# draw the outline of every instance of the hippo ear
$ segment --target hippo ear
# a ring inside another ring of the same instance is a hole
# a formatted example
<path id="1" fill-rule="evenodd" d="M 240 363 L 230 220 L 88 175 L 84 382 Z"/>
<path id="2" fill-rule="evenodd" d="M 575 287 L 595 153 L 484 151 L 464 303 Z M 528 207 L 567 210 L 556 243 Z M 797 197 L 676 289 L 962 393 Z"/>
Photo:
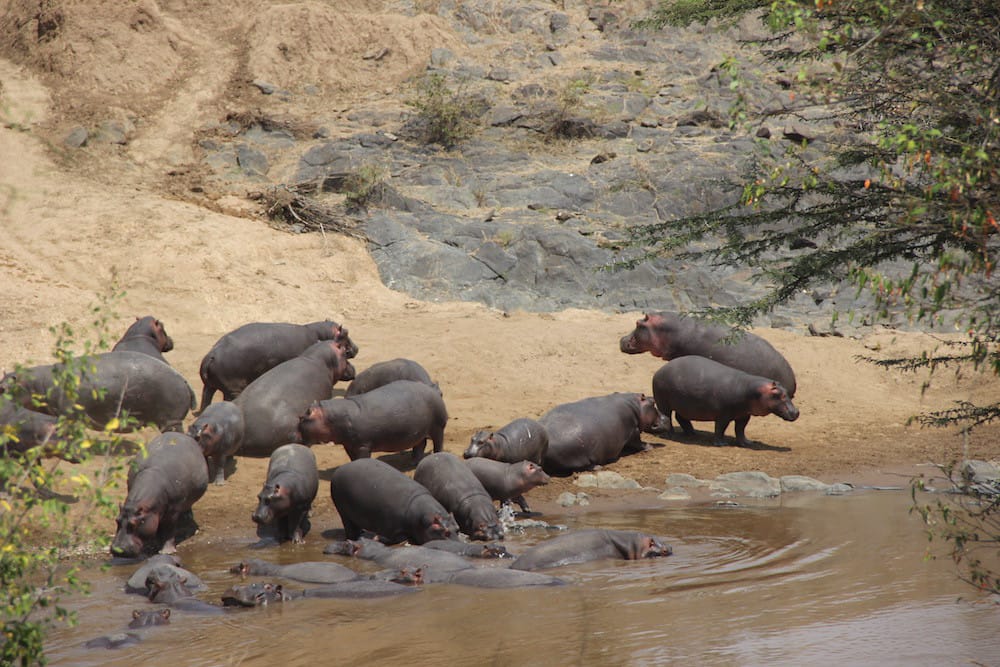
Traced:
<path id="1" fill-rule="evenodd" d="M 170 614 L 171 613 L 169 608 L 164 608 L 164 609 L 160 611 L 160 616 L 165 620 L 169 620 Z"/>
<path id="2" fill-rule="evenodd" d="M 141 616 L 141 612 L 140 610 L 134 609 L 132 612 L 132 617 L 134 620 L 139 618 Z"/>

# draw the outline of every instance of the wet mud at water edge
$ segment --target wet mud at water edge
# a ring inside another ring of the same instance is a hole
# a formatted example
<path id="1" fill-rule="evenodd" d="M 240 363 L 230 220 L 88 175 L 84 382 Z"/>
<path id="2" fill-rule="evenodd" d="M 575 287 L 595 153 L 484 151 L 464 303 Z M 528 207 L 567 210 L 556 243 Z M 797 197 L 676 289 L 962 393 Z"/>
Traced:
<path id="1" fill-rule="evenodd" d="M 538 518 L 573 529 L 595 527 L 638 529 L 666 537 L 675 555 L 642 561 L 605 561 L 546 570 L 567 580 L 567 586 L 491 591 L 446 584 L 428 585 L 415 594 L 386 599 L 360 600 L 307 599 L 213 615 L 174 610 L 170 625 L 144 630 L 139 644 L 115 650 L 84 648 L 85 641 L 104 634 L 125 631 L 133 609 L 158 609 L 140 596 L 123 593 L 124 582 L 137 566 L 120 564 L 103 573 L 96 565 L 87 572 L 93 594 L 64 601 L 79 614 L 79 626 L 52 632 L 46 649 L 53 665 L 299 665 L 320 660 L 323 664 L 520 665 L 906 665 L 1000 664 L 1000 607 L 957 579 L 950 558 L 925 559 L 928 543 L 918 518 L 910 515 L 908 491 L 871 491 L 836 497 L 802 494 L 756 505 L 601 512 Z M 283 563 L 328 559 L 366 572 L 378 569 L 371 563 L 321 554 L 326 540 L 310 539 L 306 545 L 250 550 L 247 533 L 179 549 L 185 566 L 204 579 L 209 589 L 197 596 L 212 603 L 240 579 L 227 569 L 242 559 L 259 558 Z M 554 534 L 543 528 L 508 533 L 506 547 L 514 554 Z M 285 581 L 286 588 L 301 589 L 309 585 Z M 481 561 L 477 566 L 499 566 L 496 561 Z"/>

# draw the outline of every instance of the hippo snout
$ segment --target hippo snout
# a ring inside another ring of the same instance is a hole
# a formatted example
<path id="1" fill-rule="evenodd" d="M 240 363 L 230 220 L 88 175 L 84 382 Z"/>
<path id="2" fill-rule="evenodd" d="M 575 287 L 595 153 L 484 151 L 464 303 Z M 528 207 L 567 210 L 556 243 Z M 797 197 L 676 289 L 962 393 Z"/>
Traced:
<path id="1" fill-rule="evenodd" d="M 790 402 L 788 402 L 783 411 L 778 415 L 782 418 L 787 421 L 796 421 L 799 417 L 800 413 L 797 407 Z"/>

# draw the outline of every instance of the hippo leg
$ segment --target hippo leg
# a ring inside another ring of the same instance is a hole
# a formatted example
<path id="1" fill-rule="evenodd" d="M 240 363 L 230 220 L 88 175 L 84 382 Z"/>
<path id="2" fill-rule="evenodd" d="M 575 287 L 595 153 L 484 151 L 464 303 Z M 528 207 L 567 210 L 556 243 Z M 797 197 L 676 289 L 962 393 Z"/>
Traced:
<path id="1" fill-rule="evenodd" d="M 531 513 L 531 511 L 523 495 L 523 494 L 513 497 L 510 499 L 520 507 L 522 512 L 527 513 Z"/>
<path id="2" fill-rule="evenodd" d="M 432 440 L 434 453 L 438 453 L 443 450 L 444 426 L 440 427 L 436 427 L 431 431 L 430 436 Z"/>
<path id="3" fill-rule="evenodd" d="M 750 415 L 738 418 L 734 421 L 736 440 L 736 445 L 743 447 L 751 447 L 755 444 L 746 438 L 745 433 L 745 429 L 750 419 Z"/>
<path id="4" fill-rule="evenodd" d="M 342 517 L 346 540 L 358 540 L 361 536 L 363 531 L 361 527 L 349 519 Z"/>
<path id="5" fill-rule="evenodd" d="M 225 485 L 225 466 L 227 458 L 224 454 L 212 458 L 212 464 L 215 469 L 215 474 L 213 484 L 219 486 Z"/>
<path id="6" fill-rule="evenodd" d="M 426 438 L 417 445 L 412 448 L 411 452 L 412 456 L 412 460 L 415 465 L 417 463 L 425 456 Z M 440 450 L 435 449 L 435 453 Z"/>
<path id="7" fill-rule="evenodd" d="M 681 416 L 682 415 L 674 413 L 680 427 L 685 435 L 690 436 L 695 435 L 695 430 L 690 420 Z M 668 432 L 673 433 L 672 424 Z"/>
<path id="8" fill-rule="evenodd" d="M 212 401 L 212 400 L 217 388 L 205 382 L 203 388 L 200 406 L 195 416 L 199 416 L 208 406 Z"/>
<path id="9" fill-rule="evenodd" d="M 726 446 L 725 432 L 728 427 L 730 419 L 719 419 L 715 421 L 715 433 L 713 443 L 716 446 Z M 738 431 L 739 433 L 739 426 L 737 426 Z"/>
<path id="10" fill-rule="evenodd" d="M 289 539 L 296 544 L 301 544 L 305 542 L 304 537 L 309 530 L 311 525 L 308 519 L 308 510 L 301 512 L 290 512 L 288 516 L 288 521 L 287 528 Z"/>

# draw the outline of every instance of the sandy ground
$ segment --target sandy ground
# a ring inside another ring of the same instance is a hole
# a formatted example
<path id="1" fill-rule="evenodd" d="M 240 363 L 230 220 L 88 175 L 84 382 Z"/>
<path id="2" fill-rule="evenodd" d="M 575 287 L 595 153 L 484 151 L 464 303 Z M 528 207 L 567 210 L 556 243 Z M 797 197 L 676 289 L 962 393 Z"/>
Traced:
<path id="1" fill-rule="evenodd" d="M 423 302 L 385 288 L 361 241 L 332 235 L 294 235 L 275 230 L 258 217 L 226 215 L 164 194 L 160 161 L 172 159 L 162 139 L 182 135 L 200 113 L 173 100 L 173 114 L 152 112 L 124 157 L 95 150 L 70 159 L 51 141 L 68 106 L 48 78 L 37 78 L 30 70 L 1 59 L 0 144 L 0 367 L 50 361 L 54 337 L 48 329 L 65 320 L 84 336 L 99 296 L 119 289 L 125 294 L 114 303 L 110 332 L 117 337 L 136 316 L 152 314 L 163 320 L 177 347 L 166 356 L 200 394 L 199 361 L 219 336 L 249 321 L 307 322 L 329 317 L 346 325 L 361 351 L 355 361 L 358 370 L 385 359 L 408 356 L 424 365 L 442 388 L 451 418 L 446 431 L 446 451 L 461 453 L 475 430 L 501 426 L 518 416 L 537 417 L 557 404 L 617 391 L 650 391 L 650 378 L 663 362 L 649 355 L 629 356 L 618 352 L 618 341 L 642 314 L 569 311 L 546 314 L 504 313 L 471 303 Z M 780 330 L 757 330 L 786 356 L 798 375 L 800 419 L 792 424 L 773 417 L 751 419 L 747 435 L 764 445 L 757 449 L 711 446 L 710 424 L 700 424 L 698 437 L 673 440 L 646 437 L 652 450 L 623 458 L 607 468 L 662 490 L 666 474 L 680 471 L 707 478 L 729 471 L 760 470 L 772 475 L 805 474 L 830 482 L 925 461 L 945 462 L 962 454 L 964 441 L 953 432 L 908 426 L 907 418 L 922 411 L 946 408 L 955 400 L 992 401 L 1000 399 L 1000 382 L 993 376 L 939 372 L 923 392 L 926 375 L 889 373 L 857 360 L 858 355 L 896 355 L 934 347 L 936 337 L 876 330 L 862 340 L 812 337 Z M 196 509 L 203 529 L 247 521 L 264 476 L 267 460 L 238 458 L 236 472 L 224 487 L 211 487 Z M 965 444 L 973 458 L 1000 458 L 1000 429 L 992 427 L 976 431 Z M 315 446 L 323 478 L 347 458 L 341 446 Z M 573 487 L 571 476 L 531 493 L 542 503 Z M 324 528 L 336 518 L 323 488 L 313 525 Z M 178 87 L 182 95 L 198 94 L 197 76 Z M 181 41 L 185 49 L 208 38 L 187 31 Z"/>

